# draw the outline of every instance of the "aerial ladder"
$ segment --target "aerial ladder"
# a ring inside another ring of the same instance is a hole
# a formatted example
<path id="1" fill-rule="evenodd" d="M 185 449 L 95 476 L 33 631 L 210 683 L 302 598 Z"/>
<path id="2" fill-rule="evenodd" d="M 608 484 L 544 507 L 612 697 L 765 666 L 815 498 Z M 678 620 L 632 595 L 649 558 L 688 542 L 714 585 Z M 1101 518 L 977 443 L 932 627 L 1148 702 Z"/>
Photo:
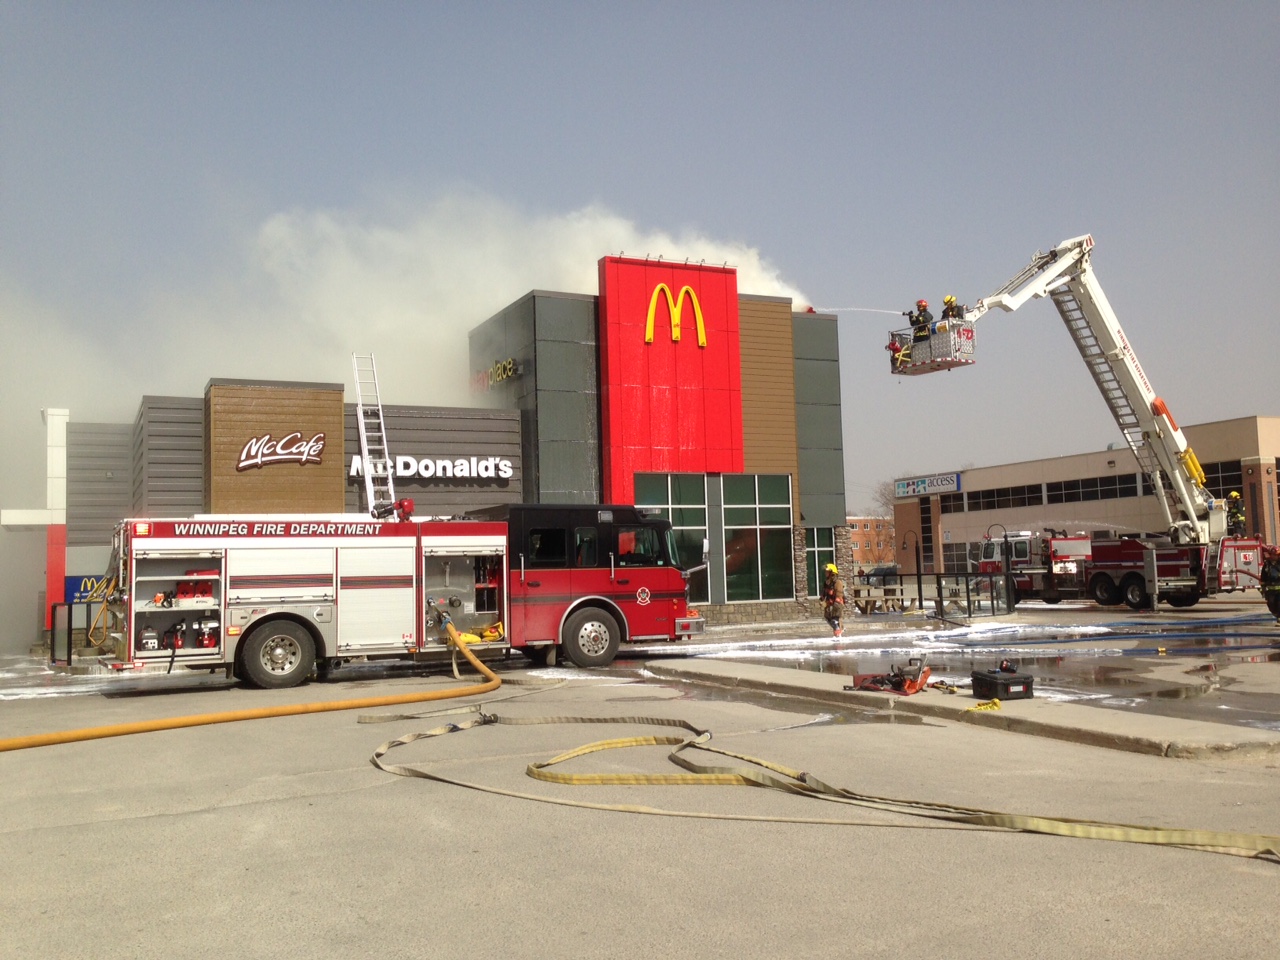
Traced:
<path id="1" fill-rule="evenodd" d="M 352 354 L 356 394 L 356 408 L 361 460 L 368 508 L 373 518 L 384 519 L 395 513 L 403 520 L 412 514 L 413 500 L 397 500 L 394 487 L 393 466 L 388 450 L 384 416 L 380 397 L 374 355 Z"/>
<path id="2" fill-rule="evenodd" d="M 1048 253 L 1037 252 L 1028 265 L 990 296 L 965 313 L 964 322 L 972 324 L 993 308 L 1012 313 L 1031 299 L 1050 296 L 1143 473 L 1151 480 L 1171 539 L 1176 543 L 1213 545 L 1227 533 L 1227 516 L 1222 504 L 1205 489 L 1205 475 L 1195 455 L 1164 401 L 1155 393 L 1090 265 L 1093 237 L 1086 235 L 1065 240 Z"/>

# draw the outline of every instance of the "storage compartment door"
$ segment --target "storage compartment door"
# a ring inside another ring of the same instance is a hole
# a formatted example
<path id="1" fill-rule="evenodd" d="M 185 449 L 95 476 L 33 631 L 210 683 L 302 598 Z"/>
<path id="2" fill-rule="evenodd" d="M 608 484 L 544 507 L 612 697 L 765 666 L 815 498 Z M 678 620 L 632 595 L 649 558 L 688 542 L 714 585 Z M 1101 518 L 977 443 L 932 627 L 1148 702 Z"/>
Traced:
<path id="1" fill-rule="evenodd" d="M 232 548 L 227 551 L 228 601 L 234 603 L 256 602 L 283 603 L 301 603 L 331 601 L 334 594 L 334 549 L 297 547 L 293 548 Z"/>
<path id="2" fill-rule="evenodd" d="M 365 648 L 412 648 L 415 644 L 415 549 L 413 545 L 390 547 L 382 546 L 340 548 L 338 552 L 338 611 L 340 651 L 357 652 Z"/>

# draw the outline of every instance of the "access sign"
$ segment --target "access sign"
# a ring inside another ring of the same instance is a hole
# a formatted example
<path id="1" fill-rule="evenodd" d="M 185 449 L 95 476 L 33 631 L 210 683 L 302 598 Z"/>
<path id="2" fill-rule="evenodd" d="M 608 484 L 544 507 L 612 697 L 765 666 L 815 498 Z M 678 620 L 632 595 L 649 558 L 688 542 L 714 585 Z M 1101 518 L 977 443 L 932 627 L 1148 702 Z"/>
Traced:
<path id="1" fill-rule="evenodd" d="M 899 499 L 911 497 L 954 492 L 959 492 L 961 488 L 960 474 L 936 475 L 895 481 L 895 497 Z"/>

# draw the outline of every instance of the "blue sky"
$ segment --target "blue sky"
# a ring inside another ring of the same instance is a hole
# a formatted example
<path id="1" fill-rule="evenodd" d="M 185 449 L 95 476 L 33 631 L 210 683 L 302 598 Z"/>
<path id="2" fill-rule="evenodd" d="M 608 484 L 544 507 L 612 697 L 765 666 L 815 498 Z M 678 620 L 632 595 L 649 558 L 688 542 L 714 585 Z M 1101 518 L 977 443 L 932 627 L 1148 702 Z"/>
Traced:
<path id="1" fill-rule="evenodd" d="M 742 266 L 744 292 L 792 294 L 816 304 L 897 310 L 951 292 L 970 304 L 1014 274 L 1036 250 L 1088 231 L 1096 237 L 1095 268 L 1151 379 L 1184 424 L 1280 411 L 1273 366 L 1280 351 L 1274 284 L 1280 202 L 1280 3 L 741 3 L 533 4 L 0 2 L 0 450 L 0 499 L 5 507 L 43 506 L 42 406 L 70 406 L 74 420 L 131 420 L 142 393 L 198 394 L 213 376 L 349 381 L 351 350 L 378 352 L 384 395 L 395 403 L 466 403 L 464 330 L 532 287 L 593 291 L 596 258 L 615 251 L 727 259 Z M 1042 302 L 982 321 L 975 368 L 911 380 L 888 375 L 885 314 L 847 313 L 840 320 L 850 509 L 868 505 L 875 482 L 899 476 L 1098 449 L 1120 438 L 1051 305 Z"/>

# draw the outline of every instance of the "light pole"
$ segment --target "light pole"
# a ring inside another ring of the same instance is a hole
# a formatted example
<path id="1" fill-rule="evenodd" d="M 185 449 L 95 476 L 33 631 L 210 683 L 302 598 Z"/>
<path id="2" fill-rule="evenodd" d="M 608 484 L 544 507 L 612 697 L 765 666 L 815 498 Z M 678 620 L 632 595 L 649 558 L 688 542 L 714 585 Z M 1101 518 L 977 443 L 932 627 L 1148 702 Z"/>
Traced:
<path id="1" fill-rule="evenodd" d="M 1013 598 L 1014 594 L 1010 578 L 1011 563 L 1010 546 L 1007 530 L 1003 524 L 996 522 L 989 525 L 986 532 L 986 538 L 990 540 L 992 528 L 999 526 L 1002 532 L 1002 570 L 1004 577 L 1008 612 L 1012 612 L 1015 606 Z"/>
<path id="2" fill-rule="evenodd" d="M 908 543 L 907 536 L 914 538 L 916 578 L 918 609 L 923 611 L 922 562 L 919 536 L 915 530 L 906 530 L 902 546 L 903 551 L 907 550 Z"/>

